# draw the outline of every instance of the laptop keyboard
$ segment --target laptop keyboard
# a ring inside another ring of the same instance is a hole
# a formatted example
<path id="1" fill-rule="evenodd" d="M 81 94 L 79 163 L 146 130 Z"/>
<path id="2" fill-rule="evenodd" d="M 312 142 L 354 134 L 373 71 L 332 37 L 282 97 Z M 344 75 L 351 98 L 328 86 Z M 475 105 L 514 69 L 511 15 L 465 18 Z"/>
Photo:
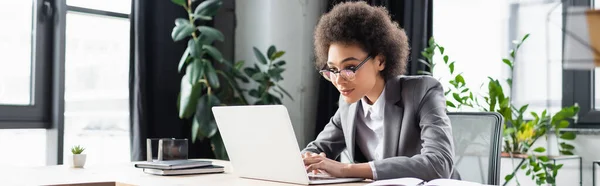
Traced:
<path id="1" fill-rule="evenodd" d="M 336 177 L 333 177 L 327 174 L 314 174 L 310 173 L 308 174 L 309 180 L 327 180 L 336 179 Z"/>

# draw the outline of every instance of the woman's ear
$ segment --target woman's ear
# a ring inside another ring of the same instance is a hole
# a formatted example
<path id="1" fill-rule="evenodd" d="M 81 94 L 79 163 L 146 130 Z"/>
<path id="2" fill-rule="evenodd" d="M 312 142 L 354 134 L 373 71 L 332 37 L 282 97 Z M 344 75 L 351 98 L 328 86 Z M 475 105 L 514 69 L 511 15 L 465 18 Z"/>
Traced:
<path id="1" fill-rule="evenodd" d="M 385 59 L 384 55 L 380 54 L 375 57 L 375 61 L 376 61 L 377 68 L 379 71 L 383 71 L 385 68 Z"/>

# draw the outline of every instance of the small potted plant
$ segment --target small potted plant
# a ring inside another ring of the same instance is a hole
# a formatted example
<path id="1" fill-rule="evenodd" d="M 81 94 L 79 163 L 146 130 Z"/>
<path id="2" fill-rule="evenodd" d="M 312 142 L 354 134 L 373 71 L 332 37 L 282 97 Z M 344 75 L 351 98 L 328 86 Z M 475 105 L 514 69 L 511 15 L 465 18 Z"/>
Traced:
<path id="1" fill-rule="evenodd" d="M 86 149 L 78 145 L 77 146 L 73 146 L 71 149 L 72 154 L 72 158 L 70 158 L 71 167 L 76 168 L 83 168 L 84 164 L 85 166 L 86 158 L 86 154 L 82 154 L 82 152 Z"/>

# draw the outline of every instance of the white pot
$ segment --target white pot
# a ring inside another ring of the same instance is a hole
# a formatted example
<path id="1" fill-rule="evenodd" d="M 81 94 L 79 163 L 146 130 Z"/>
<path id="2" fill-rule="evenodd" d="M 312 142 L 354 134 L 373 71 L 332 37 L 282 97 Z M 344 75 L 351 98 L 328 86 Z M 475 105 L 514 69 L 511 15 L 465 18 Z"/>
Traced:
<path id="1" fill-rule="evenodd" d="M 70 166 L 74 168 L 83 168 L 84 164 L 85 166 L 86 158 L 86 154 L 73 154 L 69 159 Z"/>

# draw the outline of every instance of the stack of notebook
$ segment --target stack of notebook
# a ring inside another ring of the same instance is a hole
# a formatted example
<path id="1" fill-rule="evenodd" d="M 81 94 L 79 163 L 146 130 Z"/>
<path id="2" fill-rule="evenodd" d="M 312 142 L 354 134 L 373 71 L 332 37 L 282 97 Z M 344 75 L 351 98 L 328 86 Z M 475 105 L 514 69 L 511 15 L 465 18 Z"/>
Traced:
<path id="1" fill-rule="evenodd" d="M 189 160 L 167 160 L 165 161 L 141 162 L 135 164 L 135 168 L 143 168 L 144 173 L 159 175 L 178 175 L 195 174 L 216 173 L 220 173 L 224 172 L 224 168 L 221 166 L 213 165 L 211 161 Z"/>

